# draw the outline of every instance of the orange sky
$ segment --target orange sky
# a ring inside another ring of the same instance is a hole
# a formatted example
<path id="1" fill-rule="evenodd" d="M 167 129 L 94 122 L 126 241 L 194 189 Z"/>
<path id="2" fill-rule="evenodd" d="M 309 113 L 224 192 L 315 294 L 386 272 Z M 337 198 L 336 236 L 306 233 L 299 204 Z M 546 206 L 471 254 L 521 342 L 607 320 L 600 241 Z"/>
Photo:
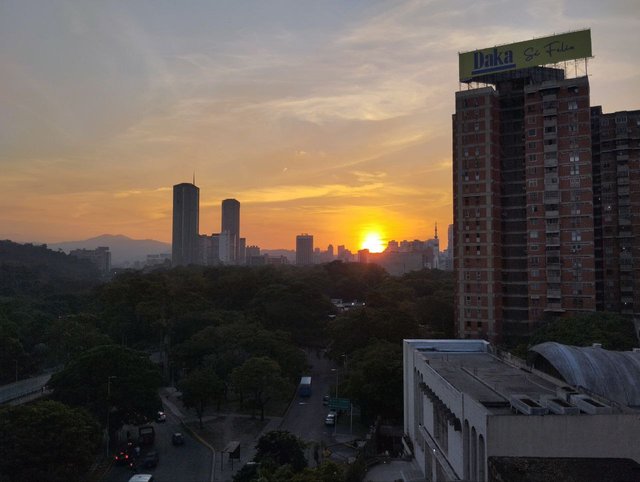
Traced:
<path id="1" fill-rule="evenodd" d="M 451 117 L 457 83 L 457 52 L 591 26 L 595 59 L 588 64 L 593 105 L 603 104 L 605 112 L 640 107 L 640 69 L 630 45 L 640 45 L 640 14 L 635 2 L 558 1 L 523 2 L 487 1 L 473 7 L 461 0 L 444 1 L 296 2 L 199 2 L 194 0 L 165 4 L 147 0 L 132 2 L 35 1 L 7 2 L 0 5 L 0 128 L 0 238 L 24 242 L 52 242 L 83 239 L 106 233 L 170 242 L 172 185 L 190 181 L 195 170 L 201 194 L 201 233 L 219 232 L 221 200 L 232 196 L 241 202 L 241 235 L 263 248 L 294 248 L 296 234 L 313 233 L 315 245 L 324 249 L 330 243 L 358 250 L 366 232 L 378 232 L 383 240 L 431 239 L 436 222 L 444 248 L 448 223 L 452 223 L 451 154 Z M 504 14 L 511 8 L 519 15 Z"/>

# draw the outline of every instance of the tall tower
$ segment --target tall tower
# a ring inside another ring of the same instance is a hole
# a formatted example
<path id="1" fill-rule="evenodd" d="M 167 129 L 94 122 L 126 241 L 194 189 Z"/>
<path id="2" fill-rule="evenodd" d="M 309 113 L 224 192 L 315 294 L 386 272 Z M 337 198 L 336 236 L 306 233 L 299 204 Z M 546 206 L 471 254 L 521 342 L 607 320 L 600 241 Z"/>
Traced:
<path id="1" fill-rule="evenodd" d="M 313 236 L 306 234 L 301 234 L 296 237 L 296 265 L 309 265 L 313 264 Z"/>
<path id="2" fill-rule="evenodd" d="M 228 233 L 230 246 L 229 259 L 231 264 L 237 264 L 240 258 L 239 254 L 240 246 L 240 203 L 235 199 L 226 199 L 222 201 L 221 233 Z"/>
<path id="3" fill-rule="evenodd" d="M 173 186 L 173 218 L 172 241 L 172 262 L 173 266 L 185 265 L 198 263 L 199 243 L 199 189 L 195 184 L 187 183 L 182 183 Z"/>

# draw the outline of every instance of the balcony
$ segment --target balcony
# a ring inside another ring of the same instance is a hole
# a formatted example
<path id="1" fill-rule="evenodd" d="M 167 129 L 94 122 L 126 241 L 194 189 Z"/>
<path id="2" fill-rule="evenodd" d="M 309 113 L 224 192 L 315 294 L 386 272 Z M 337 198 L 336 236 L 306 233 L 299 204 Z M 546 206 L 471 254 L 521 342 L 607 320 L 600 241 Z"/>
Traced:
<path id="1" fill-rule="evenodd" d="M 548 289 L 547 292 L 547 298 L 550 299 L 560 299 L 561 297 L 561 290 L 559 289 Z"/>
<path id="2" fill-rule="evenodd" d="M 559 212 L 556 208 L 556 210 L 551 210 L 545 211 L 545 217 L 546 219 L 553 218 L 557 219 L 559 216 Z"/>
<path id="3" fill-rule="evenodd" d="M 557 167 L 558 166 L 558 162 L 557 158 L 553 158 L 551 159 L 545 159 L 544 162 L 544 167 L 549 168 Z"/>
<path id="4" fill-rule="evenodd" d="M 547 312 L 562 312 L 566 311 L 562 308 L 562 306 L 560 302 L 549 302 L 548 300 L 546 307 L 544 311 Z"/>
<path id="5" fill-rule="evenodd" d="M 546 243 L 547 247 L 556 246 L 560 246 L 560 237 L 558 236 L 548 236 L 546 239 Z"/>

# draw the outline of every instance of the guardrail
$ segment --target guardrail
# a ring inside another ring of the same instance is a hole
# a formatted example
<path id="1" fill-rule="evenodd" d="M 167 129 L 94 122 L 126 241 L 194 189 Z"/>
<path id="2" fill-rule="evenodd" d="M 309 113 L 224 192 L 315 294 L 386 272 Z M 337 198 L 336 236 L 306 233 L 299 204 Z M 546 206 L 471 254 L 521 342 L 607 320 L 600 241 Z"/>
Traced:
<path id="1" fill-rule="evenodd" d="M 5 404 L 9 403 L 16 404 L 22 403 L 42 396 L 47 393 L 46 386 L 51 377 L 51 374 L 46 374 L 5 385 L 0 386 L 0 404 Z"/>

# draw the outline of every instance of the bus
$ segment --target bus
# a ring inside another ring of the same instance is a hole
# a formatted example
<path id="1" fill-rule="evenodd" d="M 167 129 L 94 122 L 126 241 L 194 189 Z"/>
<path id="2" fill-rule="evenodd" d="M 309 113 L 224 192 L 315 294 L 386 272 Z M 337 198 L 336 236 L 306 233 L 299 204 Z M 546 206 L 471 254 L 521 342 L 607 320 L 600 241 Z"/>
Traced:
<path id="1" fill-rule="evenodd" d="M 300 381 L 299 390 L 299 395 L 302 397 L 307 397 L 311 396 L 311 387 L 312 381 L 310 376 L 303 376 Z"/>

